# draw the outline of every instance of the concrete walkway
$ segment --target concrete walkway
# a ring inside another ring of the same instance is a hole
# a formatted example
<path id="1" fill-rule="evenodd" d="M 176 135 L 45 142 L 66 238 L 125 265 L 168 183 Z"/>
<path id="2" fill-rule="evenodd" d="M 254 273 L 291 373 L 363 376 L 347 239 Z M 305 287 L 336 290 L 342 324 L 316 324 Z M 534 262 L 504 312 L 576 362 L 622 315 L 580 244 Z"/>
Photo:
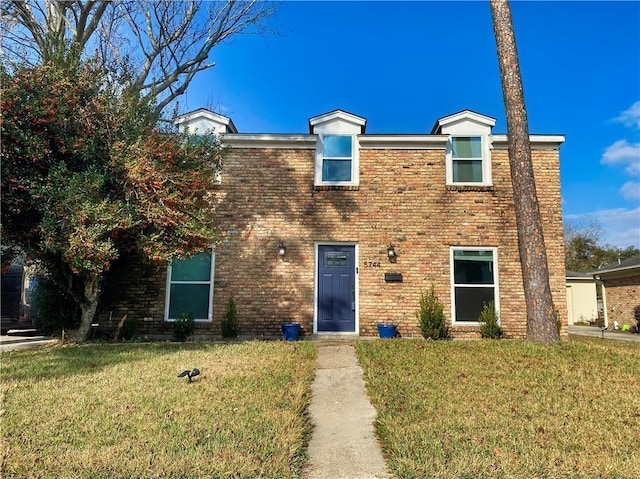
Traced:
<path id="1" fill-rule="evenodd" d="M 581 326 L 569 325 L 569 334 L 576 335 L 593 337 L 625 341 L 638 342 L 640 343 L 640 334 L 625 333 L 607 330 L 603 333 L 599 327 L 591 326 Z"/>
<path id="2" fill-rule="evenodd" d="M 23 333 L 19 332 L 0 336 L 0 352 L 5 352 L 36 348 L 56 344 L 59 340 L 49 337 L 36 334 L 30 331 Z"/>
<path id="3" fill-rule="evenodd" d="M 358 364 L 354 347 L 351 341 L 341 340 L 318 340 L 316 344 L 318 352 L 316 377 L 312 385 L 312 397 L 310 407 L 311 418 L 314 427 L 308 449 L 309 461 L 307 475 L 308 479 L 377 479 L 390 477 L 387 471 L 383 456 L 374 432 L 373 423 L 376 413 L 366 394 L 362 368 Z"/>

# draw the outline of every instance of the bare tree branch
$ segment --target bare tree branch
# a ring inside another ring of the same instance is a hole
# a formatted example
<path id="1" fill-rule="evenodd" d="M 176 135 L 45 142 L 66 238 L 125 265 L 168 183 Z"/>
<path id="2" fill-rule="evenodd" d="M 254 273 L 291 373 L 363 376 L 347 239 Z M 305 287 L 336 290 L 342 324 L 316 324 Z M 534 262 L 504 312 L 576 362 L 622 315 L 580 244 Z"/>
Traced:
<path id="1" fill-rule="evenodd" d="M 103 2 L 99 3 L 89 22 L 89 25 L 85 25 L 91 10 L 96 2 L 92 1 L 88 3 L 79 20 L 78 30 L 78 36 L 82 39 L 81 44 L 86 45 L 89 40 L 94 34 L 99 25 L 108 6 L 108 4 Z"/>
<path id="2" fill-rule="evenodd" d="M 275 12 L 276 6 L 272 3 L 257 0 L 243 1 L 230 0 L 213 2 L 197 0 L 176 1 L 164 0 L 2 0 L 2 52 L 8 63 L 14 65 L 26 62 L 32 64 L 58 58 L 72 47 L 82 56 L 99 58 L 105 69 L 122 78 L 127 78 L 130 84 L 156 100 L 158 114 L 178 97 L 184 93 L 197 73 L 212 68 L 216 63 L 210 60 L 211 50 L 235 34 L 264 32 L 265 20 Z"/>

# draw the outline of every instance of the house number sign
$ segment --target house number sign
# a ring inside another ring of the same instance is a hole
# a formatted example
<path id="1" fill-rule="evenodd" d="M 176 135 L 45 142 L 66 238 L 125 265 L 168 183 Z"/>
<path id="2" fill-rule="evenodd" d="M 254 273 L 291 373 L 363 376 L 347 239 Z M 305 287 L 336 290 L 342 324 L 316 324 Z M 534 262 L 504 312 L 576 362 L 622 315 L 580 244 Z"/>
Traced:
<path id="1" fill-rule="evenodd" d="M 380 261 L 365 261 L 364 263 L 365 267 L 370 268 L 380 268 L 381 266 L 381 265 Z"/>

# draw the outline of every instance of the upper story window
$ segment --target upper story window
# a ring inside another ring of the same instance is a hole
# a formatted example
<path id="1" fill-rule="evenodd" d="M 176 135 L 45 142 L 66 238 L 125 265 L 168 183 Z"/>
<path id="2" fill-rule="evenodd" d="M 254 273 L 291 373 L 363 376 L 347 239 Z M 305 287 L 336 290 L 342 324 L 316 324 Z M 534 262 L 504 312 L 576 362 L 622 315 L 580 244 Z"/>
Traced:
<path id="1" fill-rule="evenodd" d="M 321 181 L 329 183 L 351 183 L 353 178 L 353 137 L 349 135 L 325 135 L 321 137 L 322 149 L 322 174 Z"/>
<path id="2" fill-rule="evenodd" d="M 216 113 L 204 108 L 202 108 L 180 116 L 173 122 L 177 125 L 180 132 L 187 132 L 197 138 L 207 134 L 212 134 L 218 137 L 224 134 L 237 134 L 238 132 L 231 118 Z M 215 175 L 216 183 L 220 184 L 222 180 L 220 165 L 212 165 L 215 170 Z"/>
<path id="3" fill-rule="evenodd" d="M 446 154 L 446 185 L 492 186 L 491 161 L 491 130 L 495 123 L 495 119 L 480 114 L 469 110 L 465 110 L 439 119 L 432 130 L 432 134 L 448 135 L 449 139 Z"/>
<path id="4" fill-rule="evenodd" d="M 470 136 L 464 137 L 460 136 L 452 137 L 451 158 L 451 177 L 452 183 L 486 183 L 485 178 L 483 164 L 483 146 L 482 137 L 478 136 Z"/>
<path id="5" fill-rule="evenodd" d="M 309 120 L 310 133 L 317 135 L 314 171 L 314 185 L 351 189 L 359 186 L 359 145 L 358 136 L 365 133 L 366 120 L 341 110 L 336 110 L 314 117 Z"/>

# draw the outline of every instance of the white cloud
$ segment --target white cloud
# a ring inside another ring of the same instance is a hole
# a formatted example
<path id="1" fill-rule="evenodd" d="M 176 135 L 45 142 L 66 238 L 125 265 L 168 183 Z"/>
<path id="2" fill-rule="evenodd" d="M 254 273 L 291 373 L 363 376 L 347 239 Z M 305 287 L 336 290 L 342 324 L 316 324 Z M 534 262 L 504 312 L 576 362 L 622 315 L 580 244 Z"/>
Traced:
<path id="1" fill-rule="evenodd" d="M 613 229 L 609 232 L 605 232 L 603 236 L 603 244 L 609 244 L 623 248 L 626 248 L 633 245 L 636 248 L 640 248 L 640 226 L 635 228 L 630 228 L 626 230 L 619 230 Z"/>
<path id="2" fill-rule="evenodd" d="M 630 200 L 640 200 L 640 183 L 638 182 L 628 181 L 621 187 L 620 192 L 625 199 Z"/>
<path id="3" fill-rule="evenodd" d="M 626 110 L 622 112 L 619 116 L 613 119 L 614 121 L 619 122 L 623 124 L 628 127 L 633 127 L 640 128 L 640 101 L 636 101 L 633 105 Z"/>
<path id="4" fill-rule="evenodd" d="M 566 215 L 565 218 L 570 220 L 595 219 L 601 227 L 601 243 L 625 248 L 632 245 L 640 249 L 640 206 L 633 209 L 618 208 L 606 210 L 602 210 L 581 214 L 576 214 Z"/>
<path id="5" fill-rule="evenodd" d="M 607 165 L 619 165 L 624 166 L 627 174 L 632 175 L 640 175 L 640 143 L 630 143 L 625 139 L 617 141 L 605 149 L 605 151 L 602 156 L 601 163 Z"/>

